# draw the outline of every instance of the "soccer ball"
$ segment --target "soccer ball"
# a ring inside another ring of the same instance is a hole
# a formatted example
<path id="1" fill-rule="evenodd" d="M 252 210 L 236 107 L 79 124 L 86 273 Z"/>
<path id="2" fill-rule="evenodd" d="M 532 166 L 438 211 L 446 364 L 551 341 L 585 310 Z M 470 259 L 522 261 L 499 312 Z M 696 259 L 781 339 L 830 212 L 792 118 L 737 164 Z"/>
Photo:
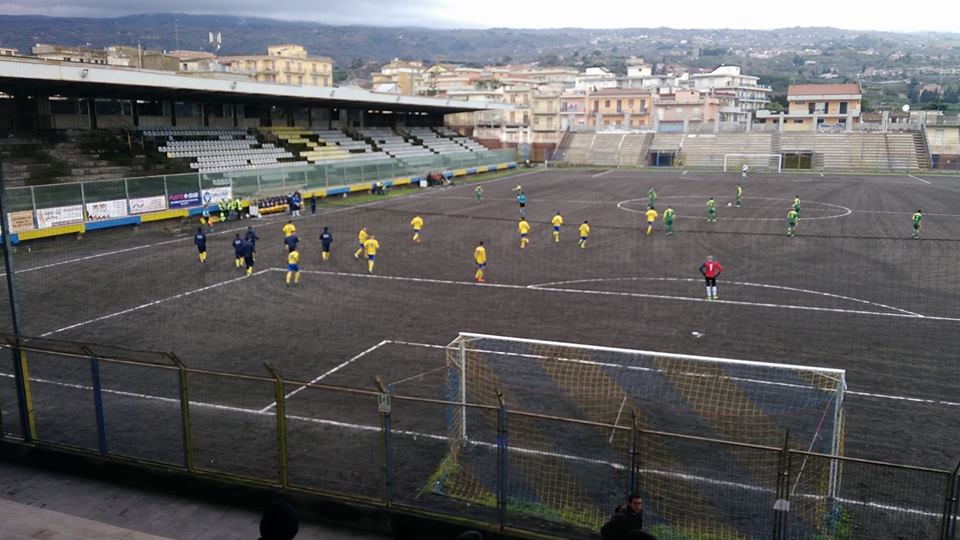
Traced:
<path id="1" fill-rule="evenodd" d="M 732 205 L 733 204 L 728 202 L 727 206 L 729 207 L 732 206 Z"/>

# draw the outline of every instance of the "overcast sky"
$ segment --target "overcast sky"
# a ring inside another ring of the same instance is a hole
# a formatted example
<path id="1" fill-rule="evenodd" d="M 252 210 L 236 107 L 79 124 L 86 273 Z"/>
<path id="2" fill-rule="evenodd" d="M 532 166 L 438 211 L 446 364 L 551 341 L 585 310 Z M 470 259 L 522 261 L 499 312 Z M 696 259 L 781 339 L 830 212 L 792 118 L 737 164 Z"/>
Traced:
<path id="1" fill-rule="evenodd" d="M 799 4 L 771 2 L 746 2 L 732 3 L 702 0 L 688 0 L 678 5 L 649 3 L 636 0 L 547 1 L 541 0 L 276 0 L 270 3 L 259 0 L 165 0 L 161 2 L 142 0 L 3 0 L 0 4 L 1 14 L 95 17 L 106 17 L 155 12 L 162 6 L 164 12 L 252 16 L 291 20 L 307 20 L 336 25 L 353 24 L 388 26 L 424 26 L 440 28 L 483 28 L 492 27 L 537 28 L 564 27 L 595 28 L 649 27 L 696 28 L 731 28 L 764 29 L 797 26 L 829 26 L 838 28 L 898 31 L 960 31 L 960 9 L 955 2 L 936 0 L 911 7 L 879 1 L 867 3 L 820 0 L 807 0 Z"/>

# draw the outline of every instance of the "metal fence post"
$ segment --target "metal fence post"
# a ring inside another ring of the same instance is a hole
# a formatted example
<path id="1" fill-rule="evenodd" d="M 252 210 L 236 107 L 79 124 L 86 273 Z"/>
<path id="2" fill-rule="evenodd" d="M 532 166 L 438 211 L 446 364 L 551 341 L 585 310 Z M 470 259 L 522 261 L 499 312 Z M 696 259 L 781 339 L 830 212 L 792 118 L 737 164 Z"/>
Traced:
<path id="1" fill-rule="evenodd" d="M 773 533 L 771 538 L 775 540 L 785 540 L 786 536 L 786 527 L 790 508 L 789 495 L 790 470 L 789 463 L 790 458 L 789 449 L 789 431 L 785 435 L 783 447 L 779 453 L 779 457 L 777 469 L 776 488 L 776 499 L 774 505 L 774 512 Z"/>
<path id="2" fill-rule="evenodd" d="M 632 416 L 631 439 L 630 462 L 630 468 L 628 496 L 638 493 L 637 486 L 637 474 L 639 467 L 639 455 L 638 451 L 639 437 L 639 432 L 637 424 L 636 410 L 632 410 Z"/>
<path id="3" fill-rule="evenodd" d="M 80 348 L 90 357 L 90 362 L 91 376 L 97 427 L 99 452 L 103 455 L 108 455 L 104 410 L 103 410 L 101 381 L 99 364 L 99 360 L 93 352 L 85 345 Z"/>
<path id="4" fill-rule="evenodd" d="M 190 417 L 187 369 L 180 359 L 173 353 L 167 353 L 167 355 L 179 370 L 179 377 L 182 433 L 183 439 L 184 465 L 189 472 L 194 472 L 191 425 Z"/>
<path id="5" fill-rule="evenodd" d="M 507 450 L 508 446 L 507 413 L 502 392 L 498 390 L 497 395 L 499 403 L 496 441 L 498 454 L 498 472 L 497 499 L 498 517 L 500 530 L 504 530 L 506 525 L 507 489 L 507 480 L 508 476 L 507 467 Z"/>
<path id="6" fill-rule="evenodd" d="M 392 421 L 391 412 L 392 406 L 390 393 L 383 383 L 380 377 L 376 375 L 375 382 L 380 393 L 378 397 L 378 408 L 381 418 L 382 444 L 382 472 L 384 484 L 384 501 L 387 508 L 391 507 L 392 499 L 393 478 L 392 455 Z"/>
<path id="7" fill-rule="evenodd" d="M 940 529 L 939 540 L 956 540 L 958 530 L 958 508 L 958 489 L 960 489 L 960 464 L 959 461 L 952 473 L 948 475 L 947 484 Z"/>
<path id="8" fill-rule="evenodd" d="M 277 435 L 279 448 L 280 472 L 280 483 L 283 488 L 288 488 L 288 469 L 287 440 L 285 418 L 285 403 L 284 382 L 278 371 L 269 362 L 264 362 L 264 365 L 275 379 L 275 388 Z"/>

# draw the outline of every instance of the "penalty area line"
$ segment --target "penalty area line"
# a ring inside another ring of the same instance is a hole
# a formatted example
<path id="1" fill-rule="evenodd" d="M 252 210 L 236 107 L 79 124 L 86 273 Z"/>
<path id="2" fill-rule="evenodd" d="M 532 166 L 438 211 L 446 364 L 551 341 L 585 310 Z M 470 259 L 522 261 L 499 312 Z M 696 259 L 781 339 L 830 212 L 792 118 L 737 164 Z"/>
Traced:
<path id="1" fill-rule="evenodd" d="M 117 312 L 87 320 L 41 334 L 39 337 L 46 337 L 93 323 L 109 319 L 144 309 L 150 307 L 189 296 L 226 285 L 247 279 L 254 276 L 260 275 L 272 269 L 266 269 L 255 272 L 249 276 L 246 275 L 217 283 L 164 298 L 156 300 Z"/>

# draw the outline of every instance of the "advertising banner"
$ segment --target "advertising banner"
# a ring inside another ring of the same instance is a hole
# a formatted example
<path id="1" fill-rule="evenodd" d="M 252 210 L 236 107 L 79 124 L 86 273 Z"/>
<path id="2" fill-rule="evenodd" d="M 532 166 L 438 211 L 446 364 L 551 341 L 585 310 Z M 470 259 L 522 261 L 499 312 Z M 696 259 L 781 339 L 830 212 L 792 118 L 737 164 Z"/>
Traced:
<path id="1" fill-rule="evenodd" d="M 34 215 L 32 210 L 27 210 L 8 213 L 8 219 L 10 231 L 13 233 L 34 229 Z"/>
<path id="2" fill-rule="evenodd" d="M 169 208 L 173 209 L 176 208 L 184 208 L 194 206 L 199 206 L 201 203 L 201 195 L 199 191 L 193 191 L 193 192 L 169 194 Z"/>
<path id="3" fill-rule="evenodd" d="M 41 229 L 61 225 L 84 222 L 84 210 L 83 205 L 74 205 L 70 206 L 40 209 L 36 210 L 37 227 Z"/>
<path id="4" fill-rule="evenodd" d="M 127 201 L 125 200 L 117 200 L 86 203 L 86 208 L 88 219 L 92 221 L 100 221 L 115 218 L 124 217 L 128 215 L 127 206 Z"/>
<path id="5" fill-rule="evenodd" d="M 227 200 L 232 198 L 232 187 L 216 187 L 202 190 L 202 203 L 213 206 L 218 204 L 222 200 Z"/>
<path id="6" fill-rule="evenodd" d="M 159 196 L 130 199 L 129 203 L 130 209 L 130 213 L 134 214 L 138 214 L 150 212 L 161 211 L 166 209 L 166 197 L 162 195 Z"/>

